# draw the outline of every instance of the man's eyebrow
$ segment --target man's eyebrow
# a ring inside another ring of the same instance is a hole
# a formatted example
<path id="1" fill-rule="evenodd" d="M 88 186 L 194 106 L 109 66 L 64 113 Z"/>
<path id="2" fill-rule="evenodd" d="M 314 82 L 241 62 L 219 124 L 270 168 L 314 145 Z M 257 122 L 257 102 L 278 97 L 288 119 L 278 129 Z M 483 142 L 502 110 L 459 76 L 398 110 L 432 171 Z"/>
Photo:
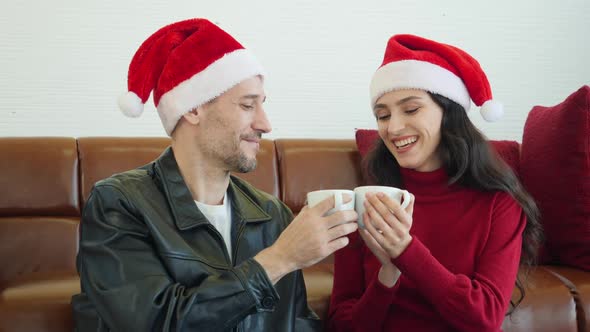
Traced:
<path id="1" fill-rule="evenodd" d="M 252 95 L 246 95 L 239 98 L 241 99 L 257 99 L 261 97 L 261 95 L 255 94 L 250 94 Z M 262 96 L 263 98 L 262 102 L 265 102 L 266 100 L 266 96 Z"/>
<path id="2" fill-rule="evenodd" d="M 380 109 L 386 109 L 387 107 L 387 105 L 386 104 L 378 103 L 380 104 L 376 104 L 373 108 L 373 110 L 374 112 Z"/>

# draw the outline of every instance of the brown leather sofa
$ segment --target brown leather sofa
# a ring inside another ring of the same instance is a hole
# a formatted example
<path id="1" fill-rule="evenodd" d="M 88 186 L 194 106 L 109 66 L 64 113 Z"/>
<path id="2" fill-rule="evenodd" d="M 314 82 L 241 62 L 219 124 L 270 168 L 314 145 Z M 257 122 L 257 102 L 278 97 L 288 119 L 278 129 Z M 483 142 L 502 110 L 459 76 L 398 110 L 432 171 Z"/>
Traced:
<path id="1" fill-rule="evenodd" d="M 115 173 L 137 167 L 156 158 L 169 143 L 168 138 L 57 138 L 31 137 L 27 138 L 0 138 L 0 331 L 72 331 L 70 296 L 79 291 L 79 282 L 76 274 L 75 259 L 77 248 L 77 232 L 81 211 L 95 181 Z M 259 188 L 280 198 L 296 213 L 303 207 L 307 191 L 325 188 L 353 188 L 362 184 L 359 155 L 354 140 L 277 139 L 263 141 L 257 169 L 250 174 L 238 174 Z M 590 331 L 590 272 L 564 266 L 542 265 L 533 272 L 524 302 L 512 316 L 506 318 L 503 327 L 504 331 Z M 309 303 L 322 318 L 326 317 L 332 284 L 332 258 L 328 259 L 304 270 Z"/>

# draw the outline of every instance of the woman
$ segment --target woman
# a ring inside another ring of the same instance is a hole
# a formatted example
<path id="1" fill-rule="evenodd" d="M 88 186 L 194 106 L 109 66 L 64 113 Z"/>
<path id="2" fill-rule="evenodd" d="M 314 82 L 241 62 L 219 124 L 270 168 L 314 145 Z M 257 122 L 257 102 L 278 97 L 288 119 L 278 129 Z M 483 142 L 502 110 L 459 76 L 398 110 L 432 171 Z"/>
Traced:
<path id="1" fill-rule="evenodd" d="M 459 48 L 411 35 L 395 35 L 389 40 L 382 65 L 375 74 L 371 83 L 371 102 L 381 138 L 367 160 L 367 171 L 376 184 L 405 188 L 413 194 L 411 204 L 405 209 L 385 195 L 367 194 L 364 218 L 366 227 L 351 236 L 351 245 L 335 253 L 335 271 L 328 326 L 333 331 L 498 331 L 507 312 L 520 264 L 527 268 L 533 264 L 541 233 L 536 205 L 511 171 L 492 151 L 487 141 L 468 119 L 466 112 L 472 102 L 481 107 L 481 113 L 487 121 L 496 121 L 502 114 L 501 105 L 493 100 L 488 80 L 476 60 Z M 512 305 L 518 305 L 524 294 L 523 283 L 517 280 L 522 297 Z"/>

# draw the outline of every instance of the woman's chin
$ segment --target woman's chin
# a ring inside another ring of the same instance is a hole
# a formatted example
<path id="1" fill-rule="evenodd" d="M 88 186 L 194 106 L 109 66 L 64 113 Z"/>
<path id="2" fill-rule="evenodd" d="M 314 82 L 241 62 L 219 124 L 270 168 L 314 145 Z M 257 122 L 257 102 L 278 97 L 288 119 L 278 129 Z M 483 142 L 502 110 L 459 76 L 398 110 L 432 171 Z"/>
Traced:
<path id="1" fill-rule="evenodd" d="M 400 166 L 400 167 L 408 169 L 415 169 L 419 167 L 418 163 L 414 161 L 400 158 L 401 159 L 397 159 L 398 163 Z"/>

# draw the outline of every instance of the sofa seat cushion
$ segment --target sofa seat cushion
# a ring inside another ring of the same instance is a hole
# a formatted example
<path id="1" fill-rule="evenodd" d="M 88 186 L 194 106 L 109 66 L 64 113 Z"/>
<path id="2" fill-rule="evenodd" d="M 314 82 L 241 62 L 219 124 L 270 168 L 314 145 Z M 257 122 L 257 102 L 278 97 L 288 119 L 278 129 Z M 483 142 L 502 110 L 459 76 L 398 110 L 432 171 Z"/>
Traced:
<path id="1" fill-rule="evenodd" d="M 319 263 L 310 267 L 303 269 L 303 273 L 306 287 L 308 304 L 323 321 L 327 318 L 330 300 L 330 297 L 333 286 L 333 264 L 329 263 Z"/>
<path id="2" fill-rule="evenodd" d="M 559 104 L 551 107 L 535 106 L 529 113 L 524 128 L 521 158 L 521 167 L 523 184 L 535 199 L 541 211 L 541 221 L 545 230 L 547 250 L 554 261 L 590 271 L 590 95 L 590 86 L 583 86 Z"/>
<path id="3" fill-rule="evenodd" d="M 512 315 L 505 318 L 502 326 L 503 332 L 524 332 L 535 331 L 540 332 L 563 331 L 578 331 L 577 327 L 576 304 L 567 286 L 555 275 L 549 271 L 543 266 L 538 266 L 529 276 L 525 299 L 524 297 L 523 301 Z M 513 301 L 518 298 L 519 293 L 515 287 L 513 295 Z"/>
<path id="4" fill-rule="evenodd" d="M 0 331 L 39 332 L 54 332 L 73 331 L 73 324 L 72 311 L 70 303 L 70 299 L 63 298 L 49 301 L 20 301 L 4 303 L 0 301 Z"/>
<path id="5" fill-rule="evenodd" d="M 0 289 L 5 288 L 7 283 L 20 279 L 24 276 L 36 273 L 42 274 L 54 271 L 76 271 L 75 263 L 78 246 L 78 237 L 79 217 L 74 217 L 42 216 L 38 217 L 0 217 Z"/>
<path id="6" fill-rule="evenodd" d="M 577 306 L 577 312 L 581 326 L 579 326 L 579 331 L 590 331 L 590 272 L 574 268 L 562 266 L 547 266 L 548 270 L 556 273 L 561 277 L 567 279 L 563 282 L 569 287 Z M 585 326 L 584 323 L 584 317 L 585 319 Z"/>
<path id="7" fill-rule="evenodd" d="M 0 291 L 0 331 L 42 331 L 46 332 L 55 331 L 73 331 L 72 311 L 70 303 L 72 295 L 80 292 L 80 281 L 75 272 L 63 271 L 64 272 L 40 273 L 34 273 L 10 282 L 6 287 Z"/>
<path id="8" fill-rule="evenodd" d="M 576 305 L 568 288 L 559 278 L 543 267 L 539 267 L 531 272 L 525 298 L 516 311 L 510 316 L 505 318 L 503 325 L 504 332 L 547 331 L 577 331 Z M 333 270 L 328 265 L 324 266 L 320 264 L 304 269 L 303 271 L 307 289 L 308 301 L 310 306 L 322 320 L 326 320 L 328 311 L 333 283 Z M 513 299 L 517 299 L 519 292 L 515 289 Z"/>
<path id="9" fill-rule="evenodd" d="M 69 301 L 71 296 L 80 292 L 80 281 L 78 276 L 75 271 L 65 271 L 61 272 L 39 273 L 33 273 L 23 277 L 13 280 L 4 287 L 0 293 L 0 303 L 13 302 L 29 302 L 46 301 L 67 299 Z"/>

